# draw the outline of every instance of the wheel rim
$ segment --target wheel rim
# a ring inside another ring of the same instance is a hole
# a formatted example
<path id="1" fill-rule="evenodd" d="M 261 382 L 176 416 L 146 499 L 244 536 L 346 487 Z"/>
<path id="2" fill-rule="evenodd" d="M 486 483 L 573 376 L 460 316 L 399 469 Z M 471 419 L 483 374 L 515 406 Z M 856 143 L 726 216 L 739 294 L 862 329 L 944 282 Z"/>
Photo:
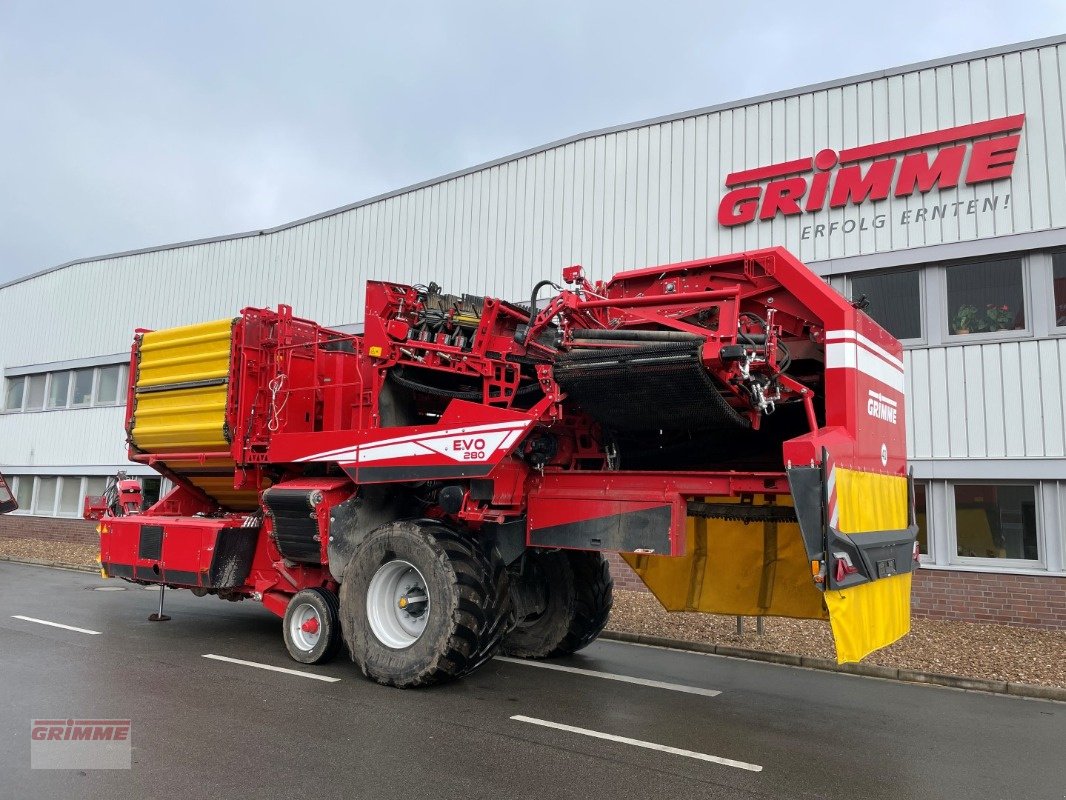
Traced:
<path id="1" fill-rule="evenodd" d="M 299 649 L 306 652 L 310 652 L 317 646 L 322 634 L 322 619 L 318 609 L 308 603 L 302 603 L 294 609 L 289 621 L 289 630 L 290 638 Z"/>
<path id="2" fill-rule="evenodd" d="M 367 615 L 372 632 L 383 645 L 392 649 L 405 649 L 415 643 L 424 632 L 430 611 L 430 601 L 425 579 L 416 567 L 404 560 L 394 560 L 381 566 L 373 576 L 367 591 Z"/>

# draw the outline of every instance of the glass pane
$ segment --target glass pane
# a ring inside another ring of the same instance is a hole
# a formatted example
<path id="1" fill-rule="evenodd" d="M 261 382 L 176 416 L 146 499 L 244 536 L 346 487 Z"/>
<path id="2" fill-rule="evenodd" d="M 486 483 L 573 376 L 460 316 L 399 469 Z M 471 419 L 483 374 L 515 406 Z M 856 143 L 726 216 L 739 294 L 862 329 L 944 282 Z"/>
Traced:
<path id="1" fill-rule="evenodd" d="M 61 488 L 59 513 L 73 515 L 79 514 L 81 510 L 80 506 L 81 496 L 81 477 L 62 477 L 61 484 Z"/>
<path id="2" fill-rule="evenodd" d="M 851 278 L 851 294 L 853 301 L 865 296 L 869 303 L 865 312 L 898 339 L 913 339 L 922 337 L 920 290 L 920 276 L 917 270 L 858 276 Z"/>
<path id="3" fill-rule="evenodd" d="M 38 486 L 36 502 L 34 508 L 35 513 L 46 515 L 53 515 L 58 482 L 57 477 L 37 477 Z"/>
<path id="4" fill-rule="evenodd" d="M 66 407 L 67 401 L 70 380 L 70 372 L 57 372 L 51 374 L 50 378 L 49 387 L 48 408 Z"/>
<path id="5" fill-rule="evenodd" d="M 85 405 L 91 402 L 94 369 L 90 368 L 77 370 L 74 373 L 74 387 L 72 401 L 72 405 Z"/>
<path id="6" fill-rule="evenodd" d="M 1030 485 L 955 485 L 954 490 L 958 556 L 970 557 L 1038 560 L 1037 544 L 1035 488 Z"/>
<path id="7" fill-rule="evenodd" d="M 39 374 L 37 375 L 27 376 L 26 402 L 25 406 L 26 410 L 38 410 L 44 407 L 46 374 Z"/>
<path id="8" fill-rule="evenodd" d="M 160 497 L 161 483 L 161 479 L 157 478 L 142 478 L 141 482 L 144 501 L 142 506 L 146 509 L 157 503 Z"/>
<path id="9" fill-rule="evenodd" d="M 3 479 L 0 475 L 0 506 L 7 503 L 14 499 L 11 488 L 6 479 Z"/>
<path id="10" fill-rule="evenodd" d="M 949 325 L 949 333 L 955 335 L 1024 329 L 1026 325 L 1022 281 L 1022 267 L 1019 259 L 951 266 L 946 269 Z"/>
<path id="11" fill-rule="evenodd" d="M 16 497 L 20 510 L 25 511 L 30 511 L 32 500 L 33 484 L 34 480 L 33 476 L 19 476 L 17 480 L 16 493 Z"/>
<path id="12" fill-rule="evenodd" d="M 96 476 L 87 478 L 86 495 L 92 496 L 99 496 L 103 495 L 106 487 L 107 479 L 106 477 L 94 477 Z"/>
<path id="13" fill-rule="evenodd" d="M 1053 280 L 1054 284 L 1055 324 L 1061 327 L 1066 325 L 1066 253 L 1058 253 L 1053 255 Z"/>
<path id="14" fill-rule="evenodd" d="M 24 392 L 25 380 L 23 377 L 12 378 L 7 380 L 5 403 L 4 409 L 8 410 L 20 410 L 22 406 Z"/>
<path id="15" fill-rule="evenodd" d="M 919 545 L 919 552 L 924 555 L 929 555 L 926 497 L 926 492 L 927 488 L 926 484 L 916 482 L 914 487 L 915 493 L 915 514 L 918 527 L 918 534 L 917 538 Z"/>
<path id="16" fill-rule="evenodd" d="M 112 404 L 116 402 L 119 382 L 119 375 L 121 367 L 118 365 L 99 368 L 99 373 L 96 400 L 96 404 Z"/>

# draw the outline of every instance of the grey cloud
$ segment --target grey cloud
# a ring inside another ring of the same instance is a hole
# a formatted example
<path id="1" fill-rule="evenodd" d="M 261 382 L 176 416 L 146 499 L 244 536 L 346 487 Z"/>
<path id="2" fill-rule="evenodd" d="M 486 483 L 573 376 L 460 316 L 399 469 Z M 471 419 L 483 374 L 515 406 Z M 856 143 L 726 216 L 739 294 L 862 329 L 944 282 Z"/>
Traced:
<path id="1" fill-rule="evenodd" d="M 1049 35 L 1065 29 L 1066 11 L 1058 2 L 940 4 L 906 1 L 876 7 L 835 1 L 821 4 L 678 2 L 543 2 L 359 4 L 253 2 L 101 3 L 0 3 L 0 69 L 4 115 L 0 122 L 0 282 L 79 257 L 275 225 L 582 131 L 954 53 Z"/>

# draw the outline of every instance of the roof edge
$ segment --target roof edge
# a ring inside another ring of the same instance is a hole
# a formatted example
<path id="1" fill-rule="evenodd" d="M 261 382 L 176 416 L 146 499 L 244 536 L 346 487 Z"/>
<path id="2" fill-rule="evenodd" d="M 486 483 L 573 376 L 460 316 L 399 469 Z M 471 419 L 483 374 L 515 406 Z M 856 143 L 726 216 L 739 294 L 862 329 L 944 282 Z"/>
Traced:
<path id="1" fill-rule="evenodd" d="M 416 183 L 272 227 L 147 247 L 76 259 L 0 284 L 0 290 L 76 265 L 194 246 L 276 233 L 406 194 L 587 139 L 687 119 L 863 82 L 978 59 L 1052 46 L 1066 44 L 1066 33 L 982 49 L 821 82 L 699 108 L 598 129 L 573 135 Z"/>

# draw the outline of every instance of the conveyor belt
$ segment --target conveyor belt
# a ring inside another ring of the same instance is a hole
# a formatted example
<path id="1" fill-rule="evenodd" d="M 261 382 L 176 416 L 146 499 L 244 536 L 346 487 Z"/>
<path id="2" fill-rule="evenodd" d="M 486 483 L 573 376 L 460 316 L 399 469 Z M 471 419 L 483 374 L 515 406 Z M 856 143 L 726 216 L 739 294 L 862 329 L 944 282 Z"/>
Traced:
<path id="1" fill-rule="evenodd" d="M 700 357 L 701 341 L 656 343 L 641 347 L 573 351 L 561 354 L 556 360 L 554 370 L 555 379 L 577 405 L 609 429 L 623 432 L 727 429 L 748 428 L 748 421 L 728 404 L 715 380 L 703 366 Z"/>

